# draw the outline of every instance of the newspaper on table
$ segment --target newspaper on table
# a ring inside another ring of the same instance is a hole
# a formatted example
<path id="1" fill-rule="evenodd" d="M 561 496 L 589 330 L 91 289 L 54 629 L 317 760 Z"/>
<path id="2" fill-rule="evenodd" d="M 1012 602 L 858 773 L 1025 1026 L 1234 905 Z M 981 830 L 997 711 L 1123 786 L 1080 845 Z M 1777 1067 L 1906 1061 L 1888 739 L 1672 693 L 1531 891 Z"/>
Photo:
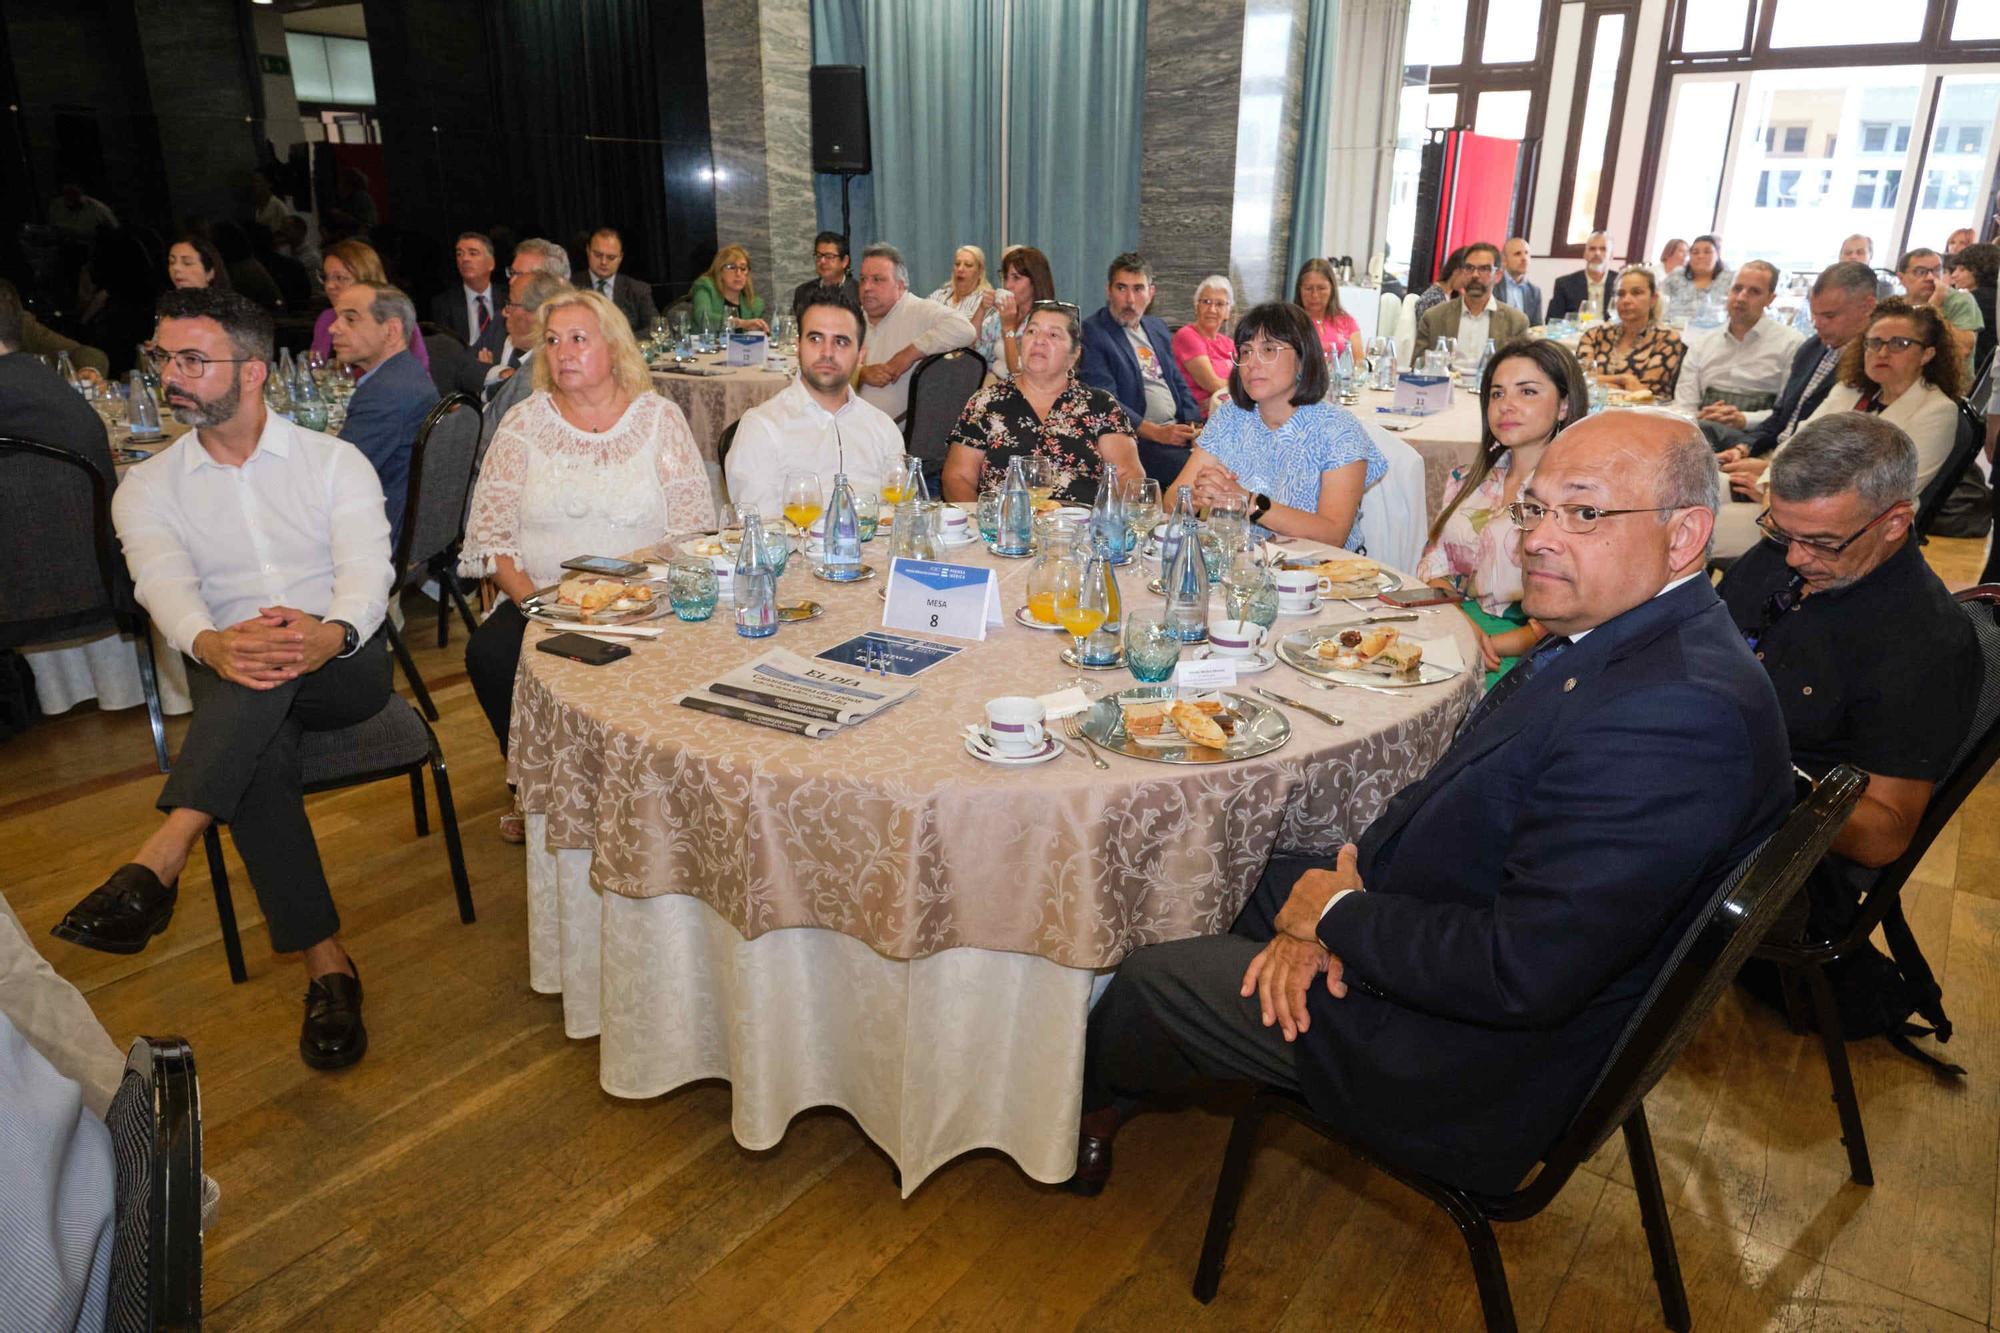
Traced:
<path id="1" fill-rule="evenodd" d="M 915 685 L 817 659 L 809 659 L 784 649 L 775 649 L 676 699 L 681 706 L 817 739 L 872 717 L 915 693 Z"/>

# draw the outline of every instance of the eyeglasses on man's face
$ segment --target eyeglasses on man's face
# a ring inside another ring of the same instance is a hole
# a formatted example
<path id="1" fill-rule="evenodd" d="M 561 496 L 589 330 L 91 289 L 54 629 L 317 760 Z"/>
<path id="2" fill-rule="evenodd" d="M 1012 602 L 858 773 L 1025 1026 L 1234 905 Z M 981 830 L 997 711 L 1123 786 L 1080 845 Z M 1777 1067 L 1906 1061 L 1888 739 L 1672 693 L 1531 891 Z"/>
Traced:
<path id="1" fill-rule="evenodd" d="M 1629 514 L 1673 512 L 1676 506 L 1610 508 L 1586 504 L 1547 505 L 1531 500 L 1519 500 L 1505 507 L 1511 522 L 1519 531 L 1532 532 L 1547 518 L 1553 517 L 1559 530 L 1574 535 L 1583 535 L 1594 531 L 1601 519 Z"/>
<path id="2" fill-rule="evenodd" d="M 158 366 L 171 368 L 182 377 L 191 380 L 202 378 L 211 364 L 242 364 L 259 360 L 261 358 L 214 358 L 195 350 L 171 350 L 152 344 L 144 349 L 149 358 Z"/>
<path id="3" fill-rule="evenodd" d="M 1786 532 L 1776 524 L 1768 507 L 1757 518 L 1756 525 L 1765 539 L 1782 548 L 1799 547 L 1811 554 L 1826 559 L 1835 559 L 1896 509 L 1897 505 L 1891 504 L 1846 538 L 1836 542 L 1823 539 L 1798 537 Z"/>
<path id="4" fill-rule="evenodd" d="M 1468 264 L 1463 265 L 1464 271 L 1477 276 L 1490 276 L 1497 271 L 1496 265 L 1491 263 L 1479 264 Z"/>

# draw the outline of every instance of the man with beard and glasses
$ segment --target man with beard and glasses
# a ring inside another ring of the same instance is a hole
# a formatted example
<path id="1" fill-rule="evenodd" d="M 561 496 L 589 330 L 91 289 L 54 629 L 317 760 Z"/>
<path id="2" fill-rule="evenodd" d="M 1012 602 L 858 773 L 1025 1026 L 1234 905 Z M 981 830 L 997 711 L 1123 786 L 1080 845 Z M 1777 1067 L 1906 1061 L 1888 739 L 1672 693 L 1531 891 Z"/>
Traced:
<path id="1" fill-rule="evenodd" d="M 1456 339 L 1451 371 L 1461 376 L 1476 375 L 1489 340 L 1497 347 L 1527 334 L 1528 319 L 1521 311 L 1493 299 L 1493 285 L 1499 269 L 1499 251 L 1491 244 L 1479 243 L 1467 247 L 1463 261 L 1464 285 L 1456 298 L 1433 307 L 1418 322 L 1414 356 L 1420 358 L 1442 338 Z"/>
<path id="2" fill-rule="evenodd" d="M 154 347 L 167 405 L 192 431 L 127 474 L 114 495 L 113 517 L 140 600 L 166 638 L 186 655 L 194 710 L 184 743 L 157 803 L 165 817 L 131 858 L 71 910 L 54 930 L 56 937 L 110 953 L 135 954 L 169 926 L 185 861 L 212 821 L 228 822 L 268 924 L 273 951 L 301 955 L 309 981 L 300 1049 L 305 1063 L 321 1070 L 352 1065 L 366 1050 L 358 975 L 338 936 L 340 924 L 303 805 L 299 748 L 303 731 L 350 727 L 379 713 L 390 697 L 390 660 L 381 628 L 392 578 L 388 522 L 377 472 L 355 446 L 267 413 L 262 394 L 273 346 L 272 317 L 238 294 L 189 288 L 162 296 Z"/>
<path id="3" fill-rule="evenodd" d="M 860 306 L 835 286 L 811 295 L 802 307 L 799 323 L 799 375 L 783 392 L 744 413 L 724 462 L 729 500 L 770 515 L 782 510 L 787 473 L 815 473 L 830 496 L 834 475 L 844 469 L 861 505 L 873 504 L 880 481 L 903 465 L 904 440 L 888 415 L 859 396 L 849 385 L 861 357 L 867 326 Z"/>

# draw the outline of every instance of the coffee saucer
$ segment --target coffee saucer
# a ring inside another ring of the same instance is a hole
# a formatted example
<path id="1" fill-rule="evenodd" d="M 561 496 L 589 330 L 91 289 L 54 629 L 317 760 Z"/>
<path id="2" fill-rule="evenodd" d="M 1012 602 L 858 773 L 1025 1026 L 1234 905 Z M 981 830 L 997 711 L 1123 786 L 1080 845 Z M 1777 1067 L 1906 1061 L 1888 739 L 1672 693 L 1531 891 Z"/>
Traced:
<path id="1" fill-rule="evenodd" d="M 1027 606 L 1017 608 L 1014 617 L 1017 623 L 1034 630 L 1062 632 L 1062 625 L 1044 622 L 1034 617 Z"/>
<path id="2" fill-rule="evenodd" d="M 1189 660 L 1224 660 L 1233 662 L 1238 676 L 1260 674 L 1273 668 L 1277 662 L 1275 651 L 1268 647 L 1258 649 L 1253 655 L 1236 657 L 1217 652 L 1212 644 L 1204 644 L 1195 646 Z"/>
<path id="3" fill-rule="evenodd" d="M 964 745 L 967 752 L 980 761 L 1002 766 L 1029 766 L 1045 762 L 1063 753 L 1065 746 L 1062 740 L 1052 733 L 1045 735 L 1042 745 L 1038 749 L 1019 756 L 1006 754 L 988 745 L 983 732 L 970 726 L 966 729 Z"/>

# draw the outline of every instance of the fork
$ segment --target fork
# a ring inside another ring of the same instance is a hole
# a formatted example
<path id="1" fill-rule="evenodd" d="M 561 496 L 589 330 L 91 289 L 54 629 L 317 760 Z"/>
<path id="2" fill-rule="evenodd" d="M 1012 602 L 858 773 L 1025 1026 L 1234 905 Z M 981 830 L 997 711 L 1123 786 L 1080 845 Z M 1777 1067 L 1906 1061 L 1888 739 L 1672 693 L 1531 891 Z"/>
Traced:
<path id="1" fill-rule="evenodd" d="M 1110 766 L 1099 754 L 1096 747 L 1084 734 L 1080 719 L 1072 717 L 1064 721 L 1065 733 L 1072 739 L 1081 743 L 1087 756 L 1098 769 L 1108 771 Z"/>

